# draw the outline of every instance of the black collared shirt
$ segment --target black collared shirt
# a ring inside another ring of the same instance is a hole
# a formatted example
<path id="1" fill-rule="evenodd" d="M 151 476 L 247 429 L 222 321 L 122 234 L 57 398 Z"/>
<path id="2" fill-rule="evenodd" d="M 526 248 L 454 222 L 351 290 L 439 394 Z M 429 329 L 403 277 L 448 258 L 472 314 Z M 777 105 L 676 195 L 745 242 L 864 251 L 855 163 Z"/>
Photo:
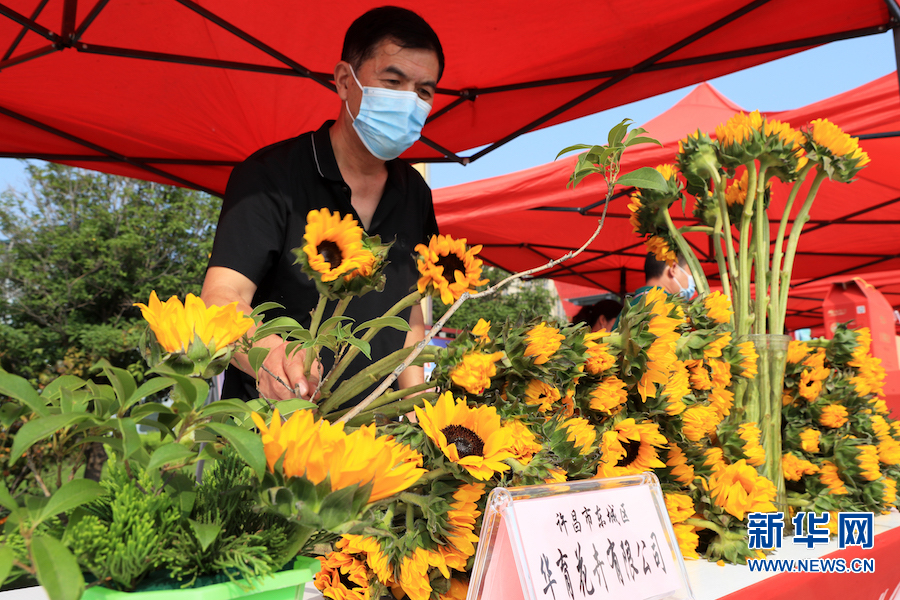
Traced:
<path id="1" fill-rule="evenodd" d="M 209 265 L 230 268 L 246 276 L 258 286 L 251 305 L 273 301 L 285 306 L 285 311 L 267 311 L 267 319 L 287 314 L 308 328 L 318 297 L 314 282 L 296 265 L 292 249 L 302 247 L 308 211 L 325 208 L 343 215 L 350 214 L 362 223 L 351 204 L 351 191 L 340 173 L 329 137 L 329 128 L 334 122 L 329 120 L 319 130 L 271 145 L 258 151 L 234 168 L 228 183 Z M 371 292 L 350 302 L 346 314 L 359 323 L 381 316 L 415 286 L 418 277 L 413 249 L 438 232 L 430 190 L 418 172 L 403 161 L 393 160 L 386 163 L 389 177 L 367 233 L 380 236 L 383 242 L 393 241 L 385 271 L 387 279 L 384 292 Z M 406 333 L 386 328 L 372 339 L 372 363 L 403 346 Z M 253 397 L 257 396 L 252 378 L 231 367 L 227 373 L 223 397 Z M 371 362 L 361 355 L 345 371 L 345 377 L 357 372 Z M 327 373 L 333 357 L 323 356 L 323 366 Z M 326 317 L 334 311 L 332 302 L 324 313 Z M 410 312 L 408 308 L 401 316 L 408 320 Z"/>

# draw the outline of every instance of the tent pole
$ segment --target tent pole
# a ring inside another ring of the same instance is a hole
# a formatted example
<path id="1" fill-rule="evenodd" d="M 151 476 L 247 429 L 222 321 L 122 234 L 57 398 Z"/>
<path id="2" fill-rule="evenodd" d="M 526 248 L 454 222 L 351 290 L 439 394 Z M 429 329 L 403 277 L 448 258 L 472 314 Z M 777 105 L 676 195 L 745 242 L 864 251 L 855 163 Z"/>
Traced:
<path id="1" fill-rule="evenodd" d="M 627 274 L 626 269 L 624 266 L 620 268 L 620 296 L 623 300 L 628 292 L 627 287 Z"/>
<path id="2" fill-rule="evenodd" d="M 895 61 L 897 68 L 898 81 L 900 81 L 900 7 L 897 3 L 897 0 L 885 0 L 885 3 L 891 16 L 891 22 L 895 52 Z"/>

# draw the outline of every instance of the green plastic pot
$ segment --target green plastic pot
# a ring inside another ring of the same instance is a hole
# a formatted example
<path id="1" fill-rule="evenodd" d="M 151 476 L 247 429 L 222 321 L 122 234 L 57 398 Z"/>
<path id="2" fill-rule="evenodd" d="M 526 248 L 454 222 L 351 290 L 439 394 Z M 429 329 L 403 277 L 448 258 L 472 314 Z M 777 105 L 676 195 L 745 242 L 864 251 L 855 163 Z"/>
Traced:
<path id="1" fill-rule="evenodd" d="M 279 572 L 270 577 L 264 579 L 248 590 L 249 585 L 245 582 L 226 582 L 190 589 L 173 589 L 131 592 L 123 592 L 97 586 L 87 589 L 83 595 L 81 600 L 231 600 L 239 598 L 249 600 L 302 600 L 304 585 L 312 580 L 320 565 L 317 559 L 306 557 L 300 557 L 295 560 L 293 569 Z"/>

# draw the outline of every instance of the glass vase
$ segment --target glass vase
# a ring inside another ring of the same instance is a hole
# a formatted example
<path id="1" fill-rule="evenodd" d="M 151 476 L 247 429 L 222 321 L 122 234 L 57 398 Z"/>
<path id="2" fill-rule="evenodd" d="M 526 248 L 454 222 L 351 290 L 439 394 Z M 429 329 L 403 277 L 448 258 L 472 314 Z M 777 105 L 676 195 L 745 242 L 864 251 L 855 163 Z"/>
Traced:
<path id="1" fill-rule="evenodd" d="M 782 402 L 786 357 L 790 336 L 781 334 L 749 334 L 745 339 L 753 342 L 758 357 L 756 378 L 749 383 L 747 394 L 748 399 L 743 417 L 743 422 L 756 422 L 761 432 L 761 444 L 765 452 L 765 464 L 758 470 L 774 483 L 777 491 L 775 505 L 779 511 L 787 511 L 785 484 L 782 467 Z"/>

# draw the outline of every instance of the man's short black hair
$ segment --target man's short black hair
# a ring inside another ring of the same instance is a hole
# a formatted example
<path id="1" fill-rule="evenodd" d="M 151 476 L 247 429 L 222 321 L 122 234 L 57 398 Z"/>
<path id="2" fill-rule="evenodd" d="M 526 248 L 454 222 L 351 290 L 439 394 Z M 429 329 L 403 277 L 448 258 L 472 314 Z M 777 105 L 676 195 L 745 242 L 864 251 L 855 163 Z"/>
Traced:
<path id="1" fill-rule="evenodd" d="M 646 282 L 647 281 L 658 278 L 663 275 L 667 264 L 666 262 L 657 260 L 654 253 L 648 253 L 645 260 L 644 270 Z M 686 266 L 686 261 L 680 253 L 676 253 L 677 263 L 683 267 Z"/>
<path id="2" fill-rule="evenodd" d="M 608 298 L 591 305 L 585 305 L 575 314 L 572 320 L 572 324 L 585 323 L 592 328 L 595 325 L 598 319 L 602 316 L 609 320 L 615 320 L 621 312 L 623 305 L 619 302 L 610 298 Z"/>
<path id="3" fill-rule="evenodd" d="M 355 20 L 347 30 L 342 50 L 341 59 L 351 64 L 356 71 L 364 62 L 372 57 L 379 43 L 387 39 L 391 40 L 402 48 L 430 50 L 436 53 L 439 65 L 438 80 L 442 75 L 444 68 L 444 55 L 440 41 L 436 33 L 424 19 L 410 10 L 393 6 L 384 6 L 370 10 Z"/>

